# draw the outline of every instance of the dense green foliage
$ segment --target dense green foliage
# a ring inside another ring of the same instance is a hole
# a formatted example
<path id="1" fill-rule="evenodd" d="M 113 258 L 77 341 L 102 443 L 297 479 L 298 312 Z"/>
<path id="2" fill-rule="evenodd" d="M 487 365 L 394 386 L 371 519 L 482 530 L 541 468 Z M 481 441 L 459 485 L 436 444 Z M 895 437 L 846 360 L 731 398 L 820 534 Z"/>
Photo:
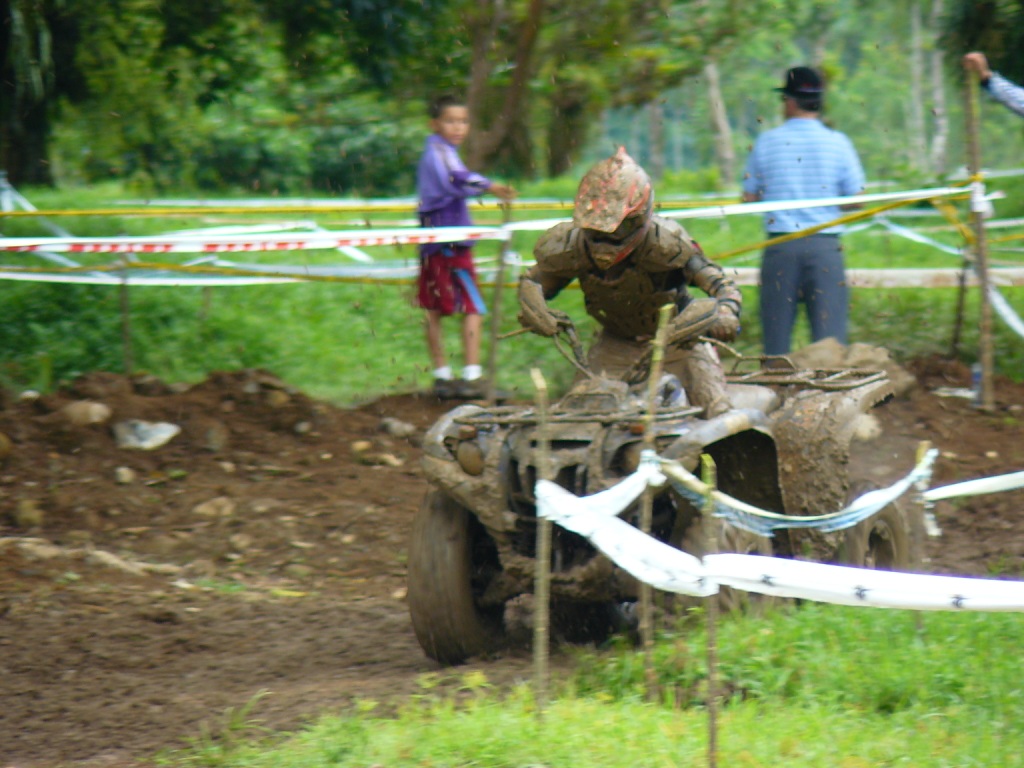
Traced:
<path id="1" fill-rule="evenodd" d="M 1024 732 L 1017 716 L 1022 697 L 1017 666 L 1021 617 L 1011 614 L 936 614 L 812 605 L 759 617 L 731 617 L 718 623 L 719 686 L 724 704 L 718 723 L 719 765 L 855 766 L 907 764 L 923 767 L 1013 765 L 1024 747 Z M 190 750 L 164 756 L 162 765 L 187 765 L 316 768 L 323 766 L 478 766 L 488 768 L 537 765 L 572 768 L 707 764 L 707 642 L 699 612 L 677 631 L 662 635 L 652 654 L 662 696 L 657 704 L 644 704 L 644 658 L 631 647 L 582 654 L 574 677 L 560 681 L 559 692 L 541 720 L 528 687 L 498 697 L 482 673 L 447 672 L 423 677 L 420 692 L 393 717 L 379 715 L 377 702 L 363 701 L 347 716 L 328 716 L 291 737 L 260 738 L 259 701 L 229 714 L 222 731 L 196 738 Z"/>
<path id="2" fill-rule="evenodd" d="M 465 151 L 477 166 L 513 179 L 565 173 L 622 142 L 654 169 L 699 172 L 716 165 L 716 134 L 709 125 L 709 99 L 721 97 L 732 128 L 732 150 L 741 160 L 754 135 L 779 117 L 773 87 L 786 67 L 802 61 L 822 65 L 830 80 L 827 117 L 852 136 L 873 179 L 931 177 L 960 163 L 962 138 L 956 56 L 968 46 L 982 45 L 1011 75 L 1020 71 L 1014 55 L 1020 3 L 953 3 L 947 17 L 934 17 L 934 0 L 894 2 L 801 0 L 707 3 L 692 0 L 572 2 L 437 0 L 180 0 L 0 0 L 0 164 L 18 184 L 124 181 L 144 194 L 184 189 L 229 189 L 293 195 L 316 191 L 365 195 L 410 194 L 413 184 L 411 165 L 422 139 L 425 103 L 442 90 L 466 93 L 478 128 Z M 985 157 L 1000 166 L 1017 162 L 1022 132 L 1012 116 L 995 110 Z M 947 160 L 924 157 L 918 144 L 932 142 L 944 115 L 951 117 Z M 722 94 L 710 95 L 701 74 L 709 61 L 721 70 Z M 925 68 L 911 66 L 931 53 L 939 39 L 946 40 L 946 64 L 928 57 Z M 741 171 L 737 167 L 717 184 L 730 188 Z M 921 35 L 908 43 L 913 19 L 921 19 Z M 939 92 L 930 76 L 945 66 Z"/>

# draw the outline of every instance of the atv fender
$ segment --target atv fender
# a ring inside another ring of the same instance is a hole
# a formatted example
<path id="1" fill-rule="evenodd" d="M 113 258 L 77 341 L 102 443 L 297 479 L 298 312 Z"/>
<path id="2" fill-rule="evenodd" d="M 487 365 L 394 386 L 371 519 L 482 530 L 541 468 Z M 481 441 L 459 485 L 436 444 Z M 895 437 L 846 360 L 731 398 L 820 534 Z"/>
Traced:
<path id="1" fill-rule="evenodd" d="M 892 389 L 889 380 L 882 380 L 848 390 L 834 391 L 812 389 L 797 393 L 769 416 L 769 424 L 776 443 L 779 465 L 779 479 L 786 514 L 809 515 L 830 513 L 843 508 L 849 489 L 849 472 L 850 444 L 861 415 L 891 397 Z"/>

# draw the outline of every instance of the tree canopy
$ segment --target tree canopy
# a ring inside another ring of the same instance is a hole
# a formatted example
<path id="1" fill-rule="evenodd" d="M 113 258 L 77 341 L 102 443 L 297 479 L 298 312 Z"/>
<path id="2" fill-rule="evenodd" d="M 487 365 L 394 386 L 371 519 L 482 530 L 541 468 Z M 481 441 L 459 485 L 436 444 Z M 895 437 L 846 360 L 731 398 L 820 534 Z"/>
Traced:
<path id="1" fill-rule="evenodd" d="M 233 187 L 290 193 L 314 190 L 363 195 L 408 193 L 425 126 L 425 104 L 438 92 L 460 92 L 467 99 L 475 127 L 464 153 L 471 167 L 512 177 L 562 174 L 625 140 L 658 171 L 702 168 L 740 155 L 756 133 L 778 117 L 770 90 L 787 66 L 807 62 L 824 67 L 830 83 L 829 118 L 854 136 L 870 170 L 883 175 L 912 171 L 925 176 L 941 172 L 950 135 L 945 94 L 959 81 L 954 61 L 967 49 L 982 48 L 1010 78 L 1024 79 L 1024 0 L 955 1 L 947 10 L 941 0 L 729 0 L 715 3 L 699 0 L 211 0 L 0 0 L 0 163 L 17 185 L 124 179 L 141 191 Z"/>

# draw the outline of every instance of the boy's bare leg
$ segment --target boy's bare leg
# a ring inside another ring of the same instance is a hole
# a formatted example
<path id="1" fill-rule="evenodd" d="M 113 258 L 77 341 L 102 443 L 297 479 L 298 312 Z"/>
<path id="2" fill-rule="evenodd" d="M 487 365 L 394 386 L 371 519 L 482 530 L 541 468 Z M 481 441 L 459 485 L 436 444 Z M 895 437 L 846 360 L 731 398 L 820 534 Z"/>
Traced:
<path id="1" fill-rule="evenodd" d="M 441 316 L 439 312 L 435 310 L 426 310 L 425 330 L 428 349 L 434 370 L 440 369 L 446 365 L 446 361 L 441 330 Z"/>
<path id="2" fill-rule="evenodd" d="M 482 324 L 482 314 L 468 314 L 463 317 L 462 330 L 462 339 L 465 365 L 479 365 Z"/>

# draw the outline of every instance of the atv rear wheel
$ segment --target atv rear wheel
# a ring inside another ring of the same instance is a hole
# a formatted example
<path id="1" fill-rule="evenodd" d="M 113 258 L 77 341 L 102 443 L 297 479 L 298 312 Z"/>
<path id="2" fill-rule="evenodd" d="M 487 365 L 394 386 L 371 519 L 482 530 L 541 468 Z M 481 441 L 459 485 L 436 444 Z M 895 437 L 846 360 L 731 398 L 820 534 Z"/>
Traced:
<path id="1" fill-rule="evenodd" d="M 447 495 L 437 490 L 430 490 L 415 519 L 409 551 L 408 576 L 408 600 L 411 619 L 417 639 L 427 655 L 443 664 L 459 664 L 473 656 L 497 650 L 504 638 L 504 605 L 483 607 L 478 604 L 479 597 L 500 570 L 496 547 L 485 529 L 468 511 Z"/>
<path id="2" fill-rule="evenodd" d="M 924 529 L 923 512 L 918 508 L 906 509 L 899 498 L 874 515 L 845 532 L 836 557 L 841 564 L 872 569 L 899 571 L 911 571 L 920 567 L 923 557 Z M 852 500 L 875 488 L 871 483 L 857 483 L 851 490 L 849 498 Z"/>

